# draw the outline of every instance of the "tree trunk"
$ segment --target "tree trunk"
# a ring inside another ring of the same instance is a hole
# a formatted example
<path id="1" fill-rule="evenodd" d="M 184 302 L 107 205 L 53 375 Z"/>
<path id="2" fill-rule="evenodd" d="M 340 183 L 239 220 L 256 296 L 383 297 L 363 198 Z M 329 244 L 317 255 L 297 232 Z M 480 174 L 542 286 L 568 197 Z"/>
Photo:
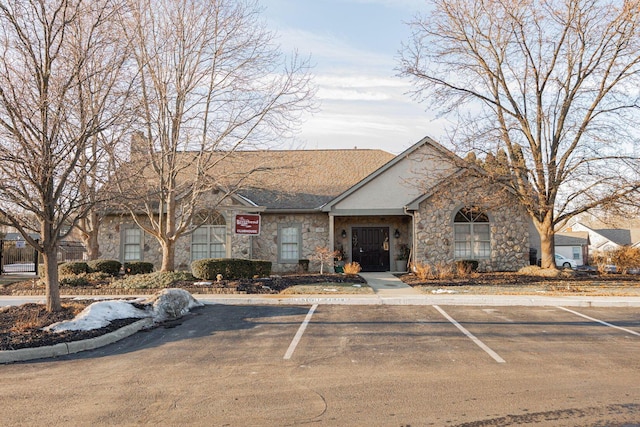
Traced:
<path id="1" fill-rule="evenodd" d="M 81 237 L 83 244 L 85 247 L 88 260 L 94 260 L 98 259 L 100 255 L 98 238 L 99 230 L 99 219 L 97 214 L 92 210 L 88 216 L 80 221 Z"/>
<path id="2" fill-rule="evenodd" d="M 52 312 L 61 311 L 61 305 L 58 278 L 58 269 L 56 251 L 54 246 L 53 250 L 47 249 L 43 252 L 44 268 L 46 287 L 46 307 L 47 311 Z"/>
<path id="3" fill-rule="evenodd" d="M 541 267 L 549 269 L 556 269 L 555 258 L 555 246 L 554 231 L 551 226 L 544 226 L 544 223 L 538 230 L 540 235 L 541 247 Z"/>
<path id="4" fill-rule="evenodd" d="M 171 240 L 172 239 L 168 239 L 162 242 L 162 260 L 161 271 L 166 272 L 170 271 L 174 271 L 175 267 L 175 241 Z"/>
<path id="5" fill-rule="evenodd" d="M 84 242 L 87 254 L 88 260 L 94 260 L 99 259 L 100 254 L 99 250 L 99 246 L 97 233 L 91 233 L 88 237 L 86 241 Z"/>

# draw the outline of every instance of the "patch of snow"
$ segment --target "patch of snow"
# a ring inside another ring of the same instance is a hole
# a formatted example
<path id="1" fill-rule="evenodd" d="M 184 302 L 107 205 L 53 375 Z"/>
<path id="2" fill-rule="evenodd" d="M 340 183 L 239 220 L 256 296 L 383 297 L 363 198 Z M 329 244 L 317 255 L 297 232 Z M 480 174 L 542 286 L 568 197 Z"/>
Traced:
<path id="1" fill-rule="evenodd" d="M 113 320 L 129 318 L 142 318 L 151 317 L 151 312 L 137 308 L 128 301 L 118 300 L 110 301 L 98 301 L 88 306 L 73 319 L 69 321 L 58 322 L 48 326 L 44 329 L 59 332 L 67 330 L 89 330 L 98 329 L 106 326 Z"/>
<path id="2" fill-rule="evenodd" d="M 353 284 L 352 286 L 357 288 L 361 288 L 362 286 L 359 284 Z"/>
<path id="3" fill-rule="evenodd" d="M 457 292 L 453 290 L 452 290 L 439 289 L 435 290 L 430 291 L 434 294 L 452 294 L 457 293 Z"/>
<path id="4" fill-rule="evenodd" d="M 324 288 L 323 291 L 332 292 L 337 292 L 337 289 L 333 288 Z"/>
<path id="5" fill-rule="evenodd" d="M 165 289 L 149 299 L 123 300 L 116 300 L 98 301 L 88 306 L 72 320 L 54 323 L 44 329 L 58 332 L 69 330 L 90 330 L 97 329 L 107 326 L 112 320 L 131 318 L 152 318 L 155 324 L 170 319 L 178 318 L 188 313 L 190 309 L 204 305 L 194 299 L 190 293 L 182 289 Z M 144 309 L 138 308 L 132 304 L 145 305 Z"/>
<path id="6" fill-rule="evenodd" d="M 197 282 L 194 282 L 194 285 L 197 286 L 208 286 L 212 285 L 212 282 L 208 281 L 201 281 Z"/>

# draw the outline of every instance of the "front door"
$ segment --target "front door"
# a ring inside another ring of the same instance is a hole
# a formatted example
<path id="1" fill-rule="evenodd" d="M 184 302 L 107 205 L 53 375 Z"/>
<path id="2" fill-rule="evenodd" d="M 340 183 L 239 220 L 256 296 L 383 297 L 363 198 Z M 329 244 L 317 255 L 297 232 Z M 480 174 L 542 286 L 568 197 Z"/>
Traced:
<path id="1" fill-rule="evenodd" d="M 354 261 L 359 263 L 363 272 L 382 271 L 390 271 L 389 242 L 389 227 L 354 227 L 352 230 L 352 257 Z"/>

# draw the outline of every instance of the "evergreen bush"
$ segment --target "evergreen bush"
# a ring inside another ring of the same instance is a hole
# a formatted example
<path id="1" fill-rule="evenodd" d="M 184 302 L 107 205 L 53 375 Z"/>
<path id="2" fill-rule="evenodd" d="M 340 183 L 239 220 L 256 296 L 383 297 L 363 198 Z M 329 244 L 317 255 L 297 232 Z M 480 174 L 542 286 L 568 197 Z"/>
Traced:
<path id="1" fill-rule="evenodd" d="M 112 276 L 117 276 L 120 272 L 122 265 L 119 261 L 115 260 L 105 260 L 100 259 L 86 262 L 91 272 L 99 272 L 106 273 Z"/>
<path id="2" fill-rule="evenodd" d="M 154 268 L 153 264 L 149 262 L 137 261 L 132 262 L 128 262 L 124 263 L 124 269 L 125 273 L 129 275 L 146 274 L 152 273 Z"/>
<path id="3" fill-rule="evenodd" d="M 86 262 L 66 262 L 58 265 L 58 272 L 59 276 L 63 276 L 76 275 L 89 272 L 89 268 Z"/>
<path id="4" fill-rule="evenodd" d="M 216 280 L 219 273 L 225 279 L 231 279 L 252 278 L 256 276 L 263 277 L 268 277 L 271 273 L 272 263 L 269 261 L 258 260 L 236 259 L 231 258 L 227 259 L 203 259 L 192 262 L 191 267 L 192 274 L 197 278 L 204 280 Z"/>

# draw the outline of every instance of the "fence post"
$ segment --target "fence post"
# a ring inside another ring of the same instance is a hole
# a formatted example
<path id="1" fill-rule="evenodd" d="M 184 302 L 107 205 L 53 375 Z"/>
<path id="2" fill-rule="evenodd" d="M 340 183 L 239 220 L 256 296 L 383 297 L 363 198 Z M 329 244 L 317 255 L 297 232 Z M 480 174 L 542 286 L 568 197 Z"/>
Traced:
<path id="1" fill-rule="evenodd" d="M 38 277 L 39 263 L 39 253 L 36 247 L 34 245 L 34 256 L 33 260 L 35 261 L 33 263 L 34 267 L 34 271 L 33 271 Z M 36 239 L 36 245 L 39 241 L 39 239 Z"/>
<path id="2" fill-rule="evenodd" d="M 4 242 L 5 241 L 0 239 L 0 275 L 4 273 L 3 253 Z"/>

